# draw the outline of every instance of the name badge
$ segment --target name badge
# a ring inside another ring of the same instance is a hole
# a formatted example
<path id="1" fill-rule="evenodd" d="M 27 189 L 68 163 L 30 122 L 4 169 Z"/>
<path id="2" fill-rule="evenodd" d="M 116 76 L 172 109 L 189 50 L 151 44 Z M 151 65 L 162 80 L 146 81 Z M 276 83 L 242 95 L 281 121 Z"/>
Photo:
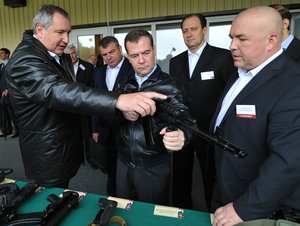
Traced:
<path id="1" fill-rule="evenodd" d="M 241 118 L 256 119 L 256 110 L 255 105 L 236 105 L 236 114 L 237 118 Z"/>
<path id="2" fill-rule="evenodd" d="M 209 71 L 205 72 L 201 72 L 201 80 L 207 80 L 214 79 L 214 71 Z"/>
<path id="3" fill-rule="evenodd" d="M 81 64 L 78 66 L 83 70 L 87 69 Z"/>

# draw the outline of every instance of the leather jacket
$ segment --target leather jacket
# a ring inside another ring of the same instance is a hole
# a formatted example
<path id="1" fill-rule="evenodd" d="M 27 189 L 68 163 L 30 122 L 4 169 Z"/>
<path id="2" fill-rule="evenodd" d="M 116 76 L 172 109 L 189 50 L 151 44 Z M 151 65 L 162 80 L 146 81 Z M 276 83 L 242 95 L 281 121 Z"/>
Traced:
<path id="1" fill-rule="evenodd" d="M 43 186 L 52 186 L 66 182 L 68 180 L 76 174 L 83 157 L 82 137 L 80 131 L 80 114 L 98 114 L 106 116 L 115 115 L 115 107 L 118 94 L 89 88 L 82 84 L 73 82 L 71 76 L 71 72 L 72 64 L 64 53 L 60 58 L 61 64 L 57 63 L 50 55 L 44 45 L 31 35 L 24 34 L 23 39 L 14 52 L 6 68 L 5 73 L 11 104 L 17 119 L 20 130 L 19 142 L 26 176 Z"/>
<path id="2" fill-rule="evenodd" d="M 119 155 L 124 162 L 128 162 L 136 166 L 142 166 L 146 159 L 158 157 L 158 155 L 166 155 L 168 153 L 162 142 L 162 137 L 159 133 L 163 128 L 169 126 L 157 118 L 155 116 L 146 116 L 146 118 L 139 118 L 136 122 L 124 121 L 120 124 L 119 134 L 116 141 Z M 182 88 L 175 78 L 161 71 L 160 67 L 158 65 L 156 69 L 147 80 L 142 83 L 141 87 L 139 87 L 134 74 L 125 81 L 120 82 L 118 85 L 119 92 L 126 93 L 144 91 L 142 92 L 153 91 L 167 95 L 171 99 L 170 103 L 186 112 L 187 116 L 189 116 L 188 109 L 184 103 L 185 101 L 185 95 Z M 143 126 L 150 126 L 150 130 L 154 139 L 154 145 L 147 146 Z M 179 128 L 185 133 L 185 145 L 191 140 L 191 133 L 183 128 Z M 144 124 L 143 120 L 149 120 L 149 123 Z"/>

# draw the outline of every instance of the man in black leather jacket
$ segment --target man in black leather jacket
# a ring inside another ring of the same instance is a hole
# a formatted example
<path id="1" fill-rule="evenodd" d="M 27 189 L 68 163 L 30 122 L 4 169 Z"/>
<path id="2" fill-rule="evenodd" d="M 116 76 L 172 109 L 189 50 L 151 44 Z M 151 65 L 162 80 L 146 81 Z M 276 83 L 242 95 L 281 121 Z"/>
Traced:
<path id="1" fill-rule="evenodd" d="M 70 70 L 70 62 L 63 52 L 69 41 L 69 34 L 71 30 L 71 26 L 68 14 L 65 10 L 53 5 L 44 5 L 36 14 L 33 21 L 34 37 L 25 33 L 22 42 L 18 45 L 6 67 L 5 73 L 11 104 L 16 116 L 20 131 L 19 141 L 26 177 L 34 180 L 42 186 L 51 187 L 53 186 L 67 188 L 70 178 L 76 174 L 82 160 L 83 152 L 80 124 L 80 114 L 99 114 L 105 116 L 114 115 L 119 110 L 129 112 L 136 112 L 144 116 L 155 112 L 155 102 L 150 98 L 166 98 L 165 96 L 155 93 L 145 93 L 121 95 L 107 91 L 92 89 L 82 84 L 73 82 Z"/>
<path id="2" fill-rule="evenodd" d="M 169 194 L 171 174 L 171 152 L 181 150 L 184 145 L 189 142 L 191 134 L 187 131 L 181 128 L 174 131 L 166 132 L 167 125 L 165 124 L 156 117 L 141 118 L 136 114 L 131 114 L 123 113 L 136 122 L 127 121 L 123 121 L 120 125 L 119 135 L 117 141 L 118 158 L 117 163 L 117 196 L 124 198 L 165 205 L 169 205 Z M 136 73 L 131 76 L 124 82 L 119 83 L 120 92 L 127 92 L 154 91 L 162 93 L 166 95 L 170 98 L 172 104 L 188 113 L 188 109 L 184 104 L 184 96 L 181 87 L 174 78 L 163 72 L 155 62 L 156 53 L 152 37 L 146 30 L 140 29 L 129 32 L 125 38 L 125 47 L 128 54 L 128 58 Z M 151 146 L 147 145 L 144 133 L 143 120 L 150 120 L 147 125 L 151 124 L 152 130 L 151 130 L 155 143 Z"/>

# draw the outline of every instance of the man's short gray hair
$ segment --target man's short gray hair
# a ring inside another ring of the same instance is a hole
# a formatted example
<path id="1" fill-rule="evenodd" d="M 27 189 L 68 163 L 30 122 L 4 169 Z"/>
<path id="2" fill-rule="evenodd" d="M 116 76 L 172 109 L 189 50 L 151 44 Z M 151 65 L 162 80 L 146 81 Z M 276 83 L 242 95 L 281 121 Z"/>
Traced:
<path id="1" fill-rule="evenodd" d="M 67 12 L 63 9 L 57 6 L 48 4 L 49 5 L 43 5 L 39 11 L 36 14 L 33 20 L 33 33 L 36 34 L 36 27 L 39 23 L 41 25 L 47 30 L 50 25 L 52 24 L 53 20 L 53 14 L 57 12 L 58 13 L 62 15 L 66 18 L 69 19 L 69 16 Z"/>
<path id="2" fill-rule="evenodd" d="M 77 57 L 79 54 L 78 50 L 76 46 L 72 44 L 71 44 L 67 46 L 65 50 L 66 54 L 69 50 L 74 49 L 75 50 Z"/>

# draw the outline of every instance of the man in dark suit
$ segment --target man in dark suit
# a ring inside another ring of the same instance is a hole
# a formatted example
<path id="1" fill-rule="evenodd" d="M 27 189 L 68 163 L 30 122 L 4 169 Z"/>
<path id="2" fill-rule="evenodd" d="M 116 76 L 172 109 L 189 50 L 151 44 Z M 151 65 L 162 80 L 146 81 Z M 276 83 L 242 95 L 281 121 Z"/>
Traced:
<path id="1" fill-rule="evenodd" d="M 73 75 L 73 80 L 79 83 L 81 83 L 89 87 L 94 87 L 94 66 L 90 63 L 79 58 L 78 55 L 79 55 L 77 47 L 73 45 L 68 45 L 65 50 L 65 53 L 69 54 L 70 57 L 73 65 L 73 68 L 71 68 L 73 72 L 72 77 Z M 89 151 L 89 140 L 92 136 L 91 121 L 91 116 L 89 115 L 82 115 L 81 118 L 81 126 L 83 141 L 85 155 L 88 155 Z"/>
<path id="2" fill-rule="evenodd" d="M 291 35 L 290 28 L 292 16 L 288 9 L 281 5 L 275 4 L 273 5 L 269 5 L 273 8 L 277 10 L 280 14 L 282 18 L 283 22 L 283 31 L 282 48 L 284 48 L 286 54 L 298 63 L 300 63 L 300 40 L 292 34 Z"/>
<path id="3" fill-rule="evenodd" d="M 95 87 L 111 91 L 116 90 L 118 82 L 125 79 L 130 75 L 134 73 L 133 69 L 127 58 L 122 55 L 122 48 L 116 38 L 112 36 L 107 36 L 100 40 L 99 46 L 99 50 L 101 55 L 103 59 L 106 64 L 102 66 L 96 68 L 95 73 Z M 107 172 L 108 176 L 107 185 L 107 193 L 112 196 L 116 196 L 116 157 L 117 153 L 114 144 L 115 126 L 100 117 L 94 116 L 92 125 L 93 137 L 94 141 L 98 143 L 99 142 L 105 145 L 109 151 L 108 152 L 107 165 L 108 167 Z"/>
<path id="4" fill-rule="evenodd" d="M 206 20 L 204 16 L 200 14 L 193 14 L 185 17 L 181 23 L 181 27 L 184 40 L 188 50 L 171 59 L 169 73 L 177 78 L 184 86 L 188 93 L 189 101 L 189 109 L 193 118 L 197 119 L 197 124 L 200 129 L 208 133 L 210 121 L 215 110 L 217 102 L 227 82 L 229 77 L 235 70 L 232 58 L 229 50 L 227 50 L 211 46 L 205 40 L 205 34 L 207 33 Z M 212 153 L 207 151 L 208 142 L 196 136 L 194 142 L 191 142 L 189 146 L 180 152 L 174 153 L 173 164 L 173 205 L 185 208 L 192 208 L 191 192 L 192 186 L 192 178 L 194 151 L 197 153 L 201 168 L 208 210 L 210 207 L 210 203 L 214 179 L 214 162 Z"/>
<path id="5" fill-rule="evenodd" d="M 0 120 L 2 120 L 0 124 L 1 125 L 0 129 L 2 129 L 2 134 L 1 132 L 0 137 L 4 136 L 6 139 L 6 135 L 12 135 L 11 138 L 14 138 L 19 136 L 19 129 L 17 124 L 15 115 L 13 112 L 9 99 L 9 94 L 7 88 L 6 80 L 4 78 L 4 72 L 6 65 L 8 62 L 10 55 L 10 50 L 6 48 L 1 48 L 0 51 L 0 58 L 3 62 L 0 66 L 0 107 L 1 115 Z M 13 135 L 12 132 L 13 130 L 12 121 L 15 129 L 15 131 Z"/>
<path id="6" fill-rule="evenodd" d="M 73 73 L 74 71 L 73 77 L 74 75 L 73 80 L 75 81 L 83 84 L 90 87 L 94 86 L 94 68 L 92 64 L 79 58 L 78 55 L 79 55 L 77 47 L 73 45 L 68 45 L 66 48 L 65 53 L 69 54 L 71 58 L 73 66 Z"/>
<path id="7" fill-rule="evenodd" d="M 2 94 L 2 90 L 4 90 L 5 84 L 4 86 L 5 81 L 4 76 L 4 69 L 8 61 L 8 57 L 10 54 L 10 50 L 8 56 L 7 55 L 5 51 L 3 50 L 4 51 L 0 51 L 0 58 L 3 62 L 0 65 L 0 137 L 3 137 L 7 135 L 7 134 L 11 134 L 12 128 L 9 115 L 3 101 Z"/>
<path id="8" fill-rule="evenodd" d="M 94 54 L 90 54 L 88 58 L 88 62 L 92 64 L 94 67 L 94 69 L 97 65 L 97 60 L 98 60 L 96 55 Z"/>
<path id="9" fill-rule="evenodd" d="M 266 218 L 271 215 L 284 217 L 284 213 L 300 215 L 300 154 L 299 150 L 300 144 L 300 69 L 299 65 L 284 54 L 281 45 L 283 24 L 279 13 L 271 7 L 261 6 L 245 10 L 236 17 L 231 26 L 230 35 L 232 39 L 230 47 L 234 61 L 234 65 L 238 68 L 238 76 L 234 79 L 230 80 L 219 103 L 211 125 L 211 132 L 215 131 L 218 126 L 222 137 L 243 148 L 248 154 L 247 159 L 240 159 L 223 149 L 216 146 L 214 148 L 216 171 L 216 185 L 213 198 L 215 212 L 213 226 L 231 226 L 243 221 Z"/>

